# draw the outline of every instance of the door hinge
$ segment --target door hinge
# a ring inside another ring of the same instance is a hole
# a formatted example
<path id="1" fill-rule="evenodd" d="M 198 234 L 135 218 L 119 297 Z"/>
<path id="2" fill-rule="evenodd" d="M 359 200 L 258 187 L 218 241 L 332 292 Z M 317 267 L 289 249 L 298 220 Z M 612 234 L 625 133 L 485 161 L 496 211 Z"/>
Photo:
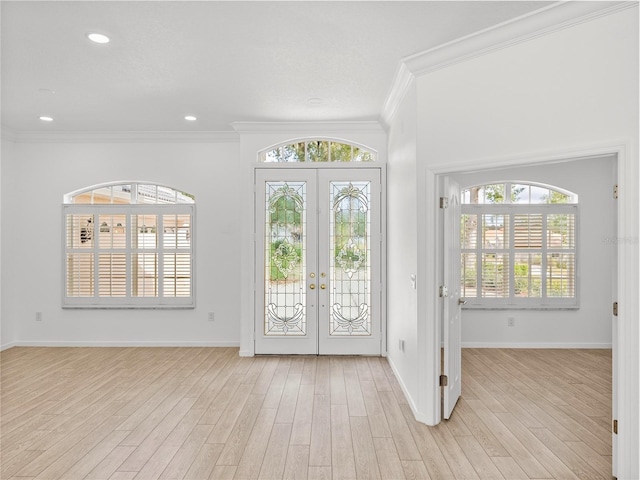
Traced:
<path id="1" fill-rule="evenodd" d="M 614 199 L 618 199 L 619 195 L 619 191 L 617 183 L 613 188 L 613 197 Z"/>
<path id="2" fill-rule="evenodd" d="M 618 433 L 618 423 L 617 419 L 614 419 L 612 423 L 612 429 L 613 433 L 617 435 Z"/>
<path id="3" fill-rule="evenodd" d="M 448 207 L 448 198 L 446 197 L 440 197 L 439 206 L 439 208 L 444 209 Z"/>
<path id="4" fill-rule="evenodd" d="M 618 302 L 613 302 L 613 314 L 614 316 L 618 316 Z"/>
<path id="5" fill-rule="evenodd" d="M 445 286 L 440 286 L 439 289 L 439 296 L 443 298 L 447 297 L 448 295 L 448 288 Z"/>
<path id="6" fill-rule="evenodd" d="M 448 384 L 448 377 L 445 375 L 440 375 L 439 380 L 439 386 L 442 387 L 447 386 Z"/>

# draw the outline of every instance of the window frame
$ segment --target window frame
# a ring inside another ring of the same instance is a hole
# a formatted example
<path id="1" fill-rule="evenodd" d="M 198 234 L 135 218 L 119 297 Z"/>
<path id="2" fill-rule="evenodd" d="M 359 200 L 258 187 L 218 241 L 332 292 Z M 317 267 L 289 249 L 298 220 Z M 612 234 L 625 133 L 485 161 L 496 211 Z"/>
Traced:
<path id="1" fill-rule="evenodd" d="M 258 152 L 258 163 L 271 165 L 288 164 L 332 165 L 332 166 L 345 164 L 349 165 L 358 164 L 363 164 L 368 165 L 378 163 L 379 159 L 378 152 L 364 145 L 329 137 L 310 137 L 292 140 L 273 145 Z M 304 144 L 304 160 L 289 160 L 275 161 L 267 160 L 267 157 L 273 152 L 282 148 L 300 144 Z M 327 161 L 315 161 L 310 159 L 308 145 L 314 142 L 327 142 Z M 331 144 L 337 144 L 351 147 L 351 152 L 349 160 L 334 160 L 331 156 Z M 355 149 L 361 150 L 363 154 L 371 155 L 371 160 L 356 160 L 354 153 Z"/>
<path id="2" fill-rule="evenodd" d="M 128 185 L 154 185 L 150 182 L 120 182 L 111 184 L 103 184 L 80 190 L 65 195 L 61 211 L 62 283 L 62 308 L 107 309 L 186 309 L 195 308 L 196 277 L 195 271 L 196 203 L 113 203 L 95 204 L 87 203 L 73 204 L 73 196 L 85 193 L 107 186 Z M 99 267 L 100 253 L 114 253 L 125 255 L 125 296 L 100 296 Z M 165 258 L 170 254 L 184 253 L 189 255 L 189 296 L 165 297 L 163 289 L 165 277 L 163 271 Z M 68 296 L 68 285 L 69 280 L 68 254 L 83 253 L 92 254 L 92 271 L 93 279 L 91 283 L 92 296 Z M 157 294 L 153 296 L 133 296 L 132 287 L 133 282 L 132 263 L 136 254 L 156 254 L 156 275 L 152 277 L 157 284 Z M 190 215 L 189 235 L 190 239 L 188 248 L 182 248 L 177 245 L 173 248 L 166 248 L 162 230 L 165 215 Z M 125 216 L 126 220 L 124 227 L 125 246 L 121 248 L 101 248 L 100 242 L 101 228 L 98 224 L 99 215 L 118 215 Z M 134 248 L 132 244 L 133 238 L 131 227 L 135 215 L 156 215 L 156 248 Z M 80 215 L 93 216 L 92 246 L 83 248 L 78 247 L 69 241 L 68 215 Z"/>
<path id="3" fill-rule="evenodd" d="M 545 204 L 541 203 L 512 203 L 509 198 L 503 203 L 480 203 L 476 204 L 464 203 L 460 206 L 462 215 L 475 215 L 477 223 L 477 235 L 475 248 L 464 248 L 464 242 L 461 241 L 461 297 L 467 302 L 462 307 L 468 309 L 579 309 L 580 268 L 579 241 L 580 210 L 576 195 L 556 187 L 528 182 L 489 182 L 485 185 L 507 184 L 525 184 L 545 187 L 563 194 L 570 194 L 576 203 Z M 482 253 L 492 253 L 508 255 L 509 273 L 509 297 L 482 297 Z M 574 255 L 573 289 L 574 297 L 555 297 L 547 295 L 548 255 L 557 253 L 569 253 Z M 537 297 L 520 297 L 515 295 L 515 255 L 520 254 L 539 253 L 541 257 L 541 295 Z M 539 248 L 516 248 L 514 240 L 516 235 L 514 224 L 516 215 L 530 215 L 532 214 L 542 215 L 541 243 Z M 574 215 L 573 236 L 573 248 L 554 248 L 549 246 L 547 223 L 549 216 L 556 214 L 570 214 Z M 483 245 L 482 236 L 482 215 L 508 215 L 508 248 L 488 248 Z M 465 277 L 463 254 L 475 254 L 476 284 L 476 297 L 464 296 L 462 288 Z M 482 186 L 473 186 L 460 189 L 463 191 Z M 462 220 L 461 216 L 461 239 L 462 241 Z"/>

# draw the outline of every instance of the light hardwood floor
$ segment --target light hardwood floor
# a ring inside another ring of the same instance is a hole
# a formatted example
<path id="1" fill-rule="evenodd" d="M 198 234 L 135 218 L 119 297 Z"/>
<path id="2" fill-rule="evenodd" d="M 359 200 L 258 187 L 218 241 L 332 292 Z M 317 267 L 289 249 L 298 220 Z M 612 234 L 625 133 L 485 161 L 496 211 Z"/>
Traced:
<path id="1" fill-rule="evenodd" d="M 268 357 L 240 358 L 236 348 L 12 348 L 1 353 L 1 479 L 196 479 L 393 479 L 416 478 L 497 479 L 611 479 L 611 352 L 607 350 L 542 350 L 468 349 L 463 350 L 463 393 L 451 420 L 432 428 L 416 422 L 386 359 L 368 357 Z"/>

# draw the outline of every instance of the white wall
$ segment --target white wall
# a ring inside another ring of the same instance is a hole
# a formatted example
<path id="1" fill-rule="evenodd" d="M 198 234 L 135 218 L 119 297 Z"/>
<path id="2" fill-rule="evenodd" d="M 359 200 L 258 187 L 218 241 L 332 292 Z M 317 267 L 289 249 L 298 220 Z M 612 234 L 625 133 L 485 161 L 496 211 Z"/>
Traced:
<path id="1" fill-rule="evenodd" d="M 417 119 L 416 175 L 417 227 L 415 233 L 417 240 L 418 295 L 416 315 L 402 320 L 408 324 L 404 331 L 417 331 L 417 341 L 406 344 L 405 359 L 418 358 L 417 366 L 402 366 L 400 356 L 393 352 L 395 321 L 390 322 L 390 356 L 413 404 L 417 406 L 417 415 L 430 425 L 440 422 L 439 390 L 435 380 L 439 372 L 440 305 L 437 295 L 438 268 L 437 193 L 439 175 L 496 167 L 507 167 L 554 159 L 577 157 L 576 152 L 618 152 L 623 156 L 619 166 L 625 192 L 619 204 L 624 238 L 617 240 L 630 269 L 619 273 L 627 280 L 625 300 L 631 320 L 638 312 L 637 297 L 629 293 L 638 287 L 638 33 L 637 7 L 585 22 L 416 76 L 415 108 Z M 396 113 L 391 122 L 389 150 L 390 164 L 390 194 L 394 188 L 393 164 L 403 145 L 399 134 L 402 125 L 412 113 Z M 570 328 L 564 330 L 559 338 L 544 337 L 544 342 L 607 342 L 605 330 L 599 324 L 585 336 L 569 337 Z M 638 349 L 620 347 L 620 351 L 631 365 L 626 378 L 637 377 Z M 402 287 L 398 285 L 389 299 L 389 319 L 394 319 L 393 308 L 401 308 Z M 638 402 L 637 378 L 625 393 L 629 402 Z M 628 324 L 626 333 L 637 346 L 637 325 Z M 389 261 L 409 259 L 395 252 L 389 252 Z M 637 448 L 637 433 L 624 448 Z M 394 211 L 394 195 L 390 195 L 390 212 Z M 532 321 L 522 318 L 520 323 L 524 328 Z M 637 412 L 631 422 L 637 425 Z M 397 279 L 402 285 L 404 272 Z"/>
<path id="2" fill-rule="evenodd" d="M 418 274 L 418 212 L 416 130 L 416 91 L 414 83 L 399 106 L 394 122 L 389 130 L 387 188 L 388 193 L 387 222 L 387 277 L 388 357 L 391 365 L 400 380 L 415 411 L 418 388 L 418 375 L 417 371 L 419 348 L 417 341 L 417 312 L 419 279 Z M 416 287 L 412 283 L 412 275 L 416 276 Z M 399 341 L 404 341 L 404 352 L 400 347 Z"/>
<path id="3" fill-rule="evenodd" d="M 615 217 L 617 212 L 612 192 L 615 182 L 615 160 L 612 156 L 539 166 L 508 168 L 451 176 L 463 187 L 488 183 L 494 180 L 513 180 L 537 182 L 554 185 L 579 194 L 578 267 L 578 284 L 579 310 L 484 310 L 464 309 L 462 316 L 462 341 L 464 347 L 521 347 L 525 346 L 550 347 L 611 348 L 613 293 L 611 289 L 615 275 L 616 249 L 616 230 Z M 508 317 L 515 318 L 515 327 L 507 327 Z"/>
<path id="4" fill-rule="evenodd" d="M 101 143 L 87 142 L 15 143 L 6 151 L 3 147 L 2 174 L 2 300 L 3 342 L 20 344 L 77 345 L 239 345 L 240 273 L 240 249 L 238 241 L 241 221 L 238 185 L 241 181 L 238 161 L 239 144 L 232 141 L 224 143 Z M 120 180 L 143 180 L 174 186 L 195 195 L 197 212 L 196 235 L 196 308 L 184 310 L 62 310 L 61 305 L 62 262 L 61 205 L 64 193 L 94 184 Z M 207 312 L 215 312 L 215 322 L 207 321 Z M 35 322 L 36 311 L 42 312 L 42 322 Z"/>
<path id="5" fill-rule="evenodd" d="M 618 434 L 623 458 L 634 459 L 635 463 L 621 466 L 621 478 L 638 478 L 638 294 L 638 228 L 639 222 L 638 177 L 638 13 L 637 6 L 498 50 L 418 77 L 418 159 L 426 164 L 427 174 L 420 178 L 419 190 L 433 191 L 437 188 L 436 175 L 488 167 L 520 165 L 528 161 L 575 156 L 580 152 L 618 152 L 621 190 L 618 248 L 622 261 L 619 267 L 619 299 L 626 308 L 619 318 L 618 349 L 621 382 L 619 422 L 634 426 Z M 426 331 L 438 330 L 437 292 L 429 290 L 424 310 L 418 309 L 416 321 L 428 324 Z M 419 400 L 420 407 L 433 422 L 439 421 L 439 394 L 434 382 L 424 402 Z M 428 259 L 436 261 L 437 232 L 428 232 L 424 247 Z M 428 357 L 427 363 L 418 365 L 419 370 L 434 372 L 439 366 Z M 435 199 L 427 196 L 427 210 L 436 210 Z M 437 342 L 438 337 L 422 339 Z"/>

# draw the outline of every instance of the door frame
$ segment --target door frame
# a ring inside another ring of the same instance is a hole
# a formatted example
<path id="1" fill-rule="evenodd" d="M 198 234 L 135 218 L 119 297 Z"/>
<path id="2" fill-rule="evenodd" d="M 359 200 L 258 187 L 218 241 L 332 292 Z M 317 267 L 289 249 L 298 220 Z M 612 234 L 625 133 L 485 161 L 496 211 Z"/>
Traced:
<path id="1" fill-rule="evenodd" d="M 352 169 L 379 169 L 381 182 L 380 189 L 380 212 L 381 232 L 380 239 L 381 243 L 380 250 L 380 276 L 381 280 L 380 303 L 381 346 L 380 353 L 381 357 L 387 357 L 387 295 L 386 280 L 387 276 L 386 225 L 387 212 L 386 201 L 387 169 L 386 163 L 378 162 L 312 163 L 305 163 L 284 162 L 280 163 L 260 163 L 251 165 L 251 179 L 252 183 L 251 190 L 253 192 L 252 203 L 255 207 L 256 197 L 255 181 L 256 175 L 256 170 L 272 170 L 285 169 L 316 170 L 325 169 L 329 170 Z M 257 264 L 255 256 L 257 237 L 255 229 L 256 223 L 256 210 L 254 206 L 251 217 L 251 246 L 252 278 L 251 282 L 252 294 L 250 298 L 250 303 L 246 308 L 251 312 L 251 320 L 250 333 L 251 337 L 250 350 L 245 349 L 241 352 L 241 356 L 252 356 L 256 354 L 256 334 L 255 330 L 256 320 L 256 297 L 258 290 L 257 279 L 257 269 L 262 267 Z"/>
<path id="2" fill-rule="evenodd" d="M 418 341 L 431 346 L 418 366 L 426 372 L 419 379 L 419 391 L 424 394 L 425 402 L 419 406 L 420 419 L 431 426 L 441 422 L 441 392 L 437 382 L 441 371 L 440 349 L 441 345 L 441 305 L 437 290 L 440 281 L 441 261 L 438 257 L 439 239 L 442 235 L 442 225 L 435 220 L 443 177 L 453 174 L 537 164 L 541 165 L 566 160 L 613 155 L 617 160 L 617 183 L 620 194 L 617 205 L 617 291 L 620 308 L 617 320 L 617 333 L 612 340 L 612 356 L 617 368 L 612 401 L 612 410 L 616 412 L 619 427 L 613 469 L 619 477 L 626 478 L 632 463 L 637 461 L 638 441 L 638 350 L 639 340 L 637 319 L 639 313 L 637 293 L 640 286 L 638 275 L 639 256 L 638 247 L 638 231 L 639 223 L 637 214 L 638 196 L 637 184 L 638 174 L 637 155 L 628 143 L 611 143 L 600 145 L 539 155 L 525 155 L 515 158 L 503 158 L 483 161 L 481 169 L 477 160 L 456 163 L 425 169 L 425 190 L 432 192 L 426 195 L 425 209 L 427 224 L 435 226 L 434 232 L 427 232 L 426 242 L 427 254 L 425 265 L 433 264 L 432 272 L 427 274 L 425 294 L 426 311 L 424 328 L 418 331 Z"/>

